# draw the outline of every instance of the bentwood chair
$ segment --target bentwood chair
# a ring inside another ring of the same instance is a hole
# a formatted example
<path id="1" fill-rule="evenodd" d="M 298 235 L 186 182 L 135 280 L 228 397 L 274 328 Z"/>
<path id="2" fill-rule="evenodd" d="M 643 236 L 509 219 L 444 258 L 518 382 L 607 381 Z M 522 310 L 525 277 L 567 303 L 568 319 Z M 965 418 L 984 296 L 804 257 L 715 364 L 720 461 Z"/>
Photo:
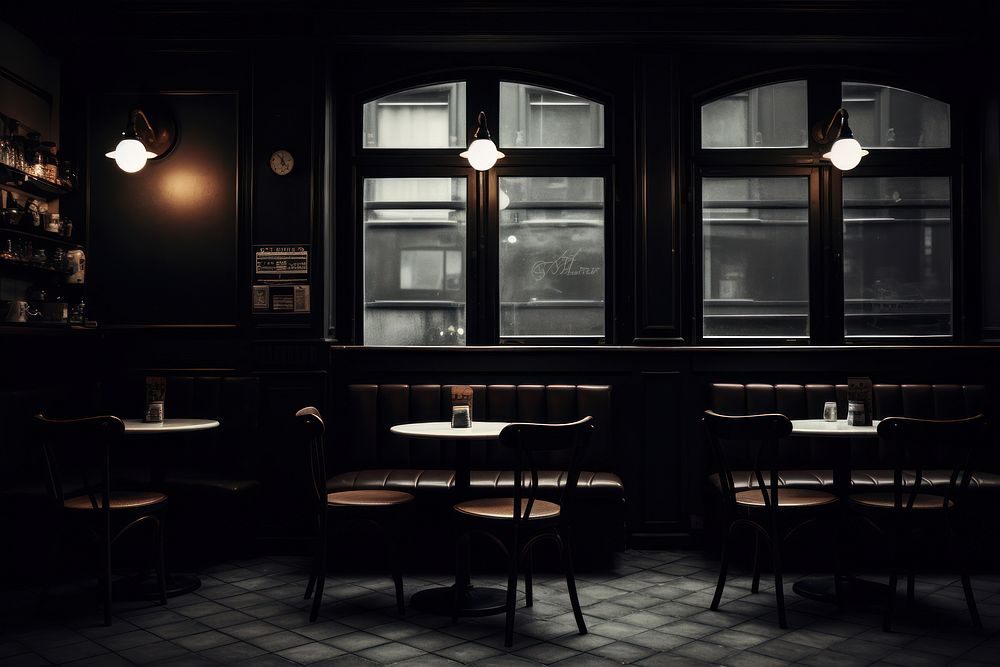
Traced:
<path id="1" fill-rule="evenodd" d="M 717 586 L 710 608 L 717 611 L 725 586 L 729 562 L 730 544 L 737 528 L 750 528 L 754 534 L 754 554 L 751 593 L 759 592 L 760 568 L 760 540 L 764 540 L 770 548 L 775 585 L 775 592 L 779 626 L 787 628 L 782 579 L 783 542 L 800 528 L 813 520 L 815 512 L 836 506 L 837 497 L 826 491 L 783 487 L 779 480 L 779 439 L 788 436 L 793 428 L 790 420 L 782 414 L 764 414 L 744 416 L 724 416 L 709 410 L 704 413 L 703 422 L 707 436 L 720 469 L 719 475 L 725 508 L 729 515 L 722 542 L 721 562 Z M 738 446 L 754 461 L 751 489 L 736 491 L 727 451 Z"/>
<path id="2" fill-rule="evenodd" d="M 33 419 L 42 448 L 47 471 L 47 486 L 54 510 L 62 521 L 84 527 L 96 540 L 100 549 L 99 584 L 103 599 L 105 625 L 111 625 L 112 579 L 112 546 L 126 531 L 143 524 L 150 524 L 154 528 L 156 565 L 160 603 L 166 604 L 164 541 L 164 523 L 167 507 L 167 496 L 159 492 L 145 491 L 112 491 L 111 474 L 111 453 L 124 436 L 124 423 L 113 415 L 64 420 L 49 419 L 40 414 Z M 59 556 L 52 551 L 50 560 Z"/>
<path id="3" fill-rule="evenodd" d="M 533 605 L 530 562 L 532 549 L 540 540 L 552 540 L 558 548 L 574 615 L 580 634 L 586 634 L 587 630 L 578 599 L 573 568 L 569 523 L 583 455 L 593 428 L 592 417 L 588 416 L 574 422 L 563 424 L 511 423 L 502 430 L 499 437 L 499 444 L 516 451 L 513 497 L 472 499 L 454 505 L 458 520 L 457 554 L 467 554 L 467 544 L 473 533 L 485 534 L 505 552 L 508 562 L 508 580 L 506 600 L 505 647 L 512 647 L 518 576 L 521 563 L 526 563 L 525 578 L 526 606 Z M 565 451 L 570 457 L 568 472 L 557 503 L 537 497 L 539 466 L 541 457 Z M 456 588 L 455 610 L 458 604 L 459 587 Z M 457 620 L 457 611 L 453 612 L 453 620 Z"/>
<path id="4" fill-rule="evenodd" d="M 340 527 L 350 523 L 362 523 L 376 528 L 385 541 L 392 569 L 398 613 L 402 615 L 405 611 L 399 550 L 399 536 L 406 513 L 412 505 L 415 496 L 404 492 L 388 490 L 354 490 L 328 493 L 326 486 L 326 466 L 324 448 L 325 425 L 319 411 L 314 407 L 305 407 L 295 414 L 302 437 L 307 446 L 310 468 L 310 494 L 315 505 L 316 517 L 316 556 L 304 598 L 314 597 L 309 621 L 315 621 L 318 616 L 325 582 L 327 561 L 328 525 L 331 518 Z"/>
<path id="5" fill-rule="evenodd" d="M 981 414 L 967 419 L 937 420 L 897 417 L 886 418 L 878 424 L 878 435 L 888 444 L 893 463 L 893 484 L 891 490 L 851 494 L 848 498 L 850 505 L 883 529 L 889 541 L 891 569 L 882 628 L 890 632 L 899 572 L 905 568 L 907 572 L 907 600 L 913 602 L 915 595 L 915 559 L 921 548 L 916 536 L 942 518 L 948 531 L 953 554 L 957 558 L 967 606 L 975 628 L 983 628 L 971 586 L 967 554 L 972 545 L 968 535 L 966 510 L 970 501 L 968 490 L 975 468 L 976 458 L 986 446 L 986 418 Z M 942 455 L 950 460 L 952 470 L 948 484 L 931 486 L 923 477 L 923 470 L 934 466 Z"/>

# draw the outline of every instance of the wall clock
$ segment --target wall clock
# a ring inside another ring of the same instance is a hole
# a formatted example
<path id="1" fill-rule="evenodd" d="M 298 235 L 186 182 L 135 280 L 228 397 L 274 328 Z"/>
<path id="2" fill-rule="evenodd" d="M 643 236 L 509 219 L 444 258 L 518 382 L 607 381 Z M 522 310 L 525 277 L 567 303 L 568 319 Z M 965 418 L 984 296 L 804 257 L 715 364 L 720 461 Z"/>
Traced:
<path id="1" fill-rule="evenodd" d="M 286 175 L 291 171 L 294 165 L 294 159 L 289 151 L 282 149 L 274 152 L 271 156 L 269 161 L 270 167 L 274 173 L 281 176 Z"/>

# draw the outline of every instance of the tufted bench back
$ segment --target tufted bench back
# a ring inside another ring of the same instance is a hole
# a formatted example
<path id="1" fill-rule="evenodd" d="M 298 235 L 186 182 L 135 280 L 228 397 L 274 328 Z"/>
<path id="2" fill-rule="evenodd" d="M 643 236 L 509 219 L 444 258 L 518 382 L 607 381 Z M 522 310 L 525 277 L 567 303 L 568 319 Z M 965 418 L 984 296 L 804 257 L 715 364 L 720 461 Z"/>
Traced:
<path id="1" fill-rule="evenodd" d="M 390 427 L 399 423 L 451 420 L 451 385 L 353 384 L 348 387 L 347 403 L 338 425 L 340 438 L 334 441 L 329 460 L 335 471 L 363 468 L 454 468 L 454 443 L 411 439 L 390 434 Z M 486 421 L 563 422 L 591 414 L 595 427 L 583 468 L 591 470 L 615 470 L 611 432 L 611 391 L 609 386 L 577 385 L 473 385 L 473 419 Z M 512 454 L 494 442 L 491 447 L 468 444 L 472 469 L 506 469 L 513 465 Z M 565 469 L 567 462 L 551 457 L 542 467 Z"/>
<path id="2" fill-rule="evenodd" d="M 196 462 L 198 466 L 207 470 L 256 475 L 260 453 L 259 420 L 261 405 L 259 379 L 252 376 L 167 376 L 166 381 L 165 416 L 169 418 L 179 417 L 216 419 L 220 421 L 220 428 L 198 433 L 183 439 L 183 445 L 178 449 L 176 443 L 167 456 L 173 463 Z M 130 376 L 112 385 L 108 399 L 109 411 L 124 417 L 142 417 L 145 407 L 145 376 Z"/>
<path id="3" fill-rule="evenodd" d="M 847 385 L 803 384 L 711 384 L 710 408 L 717 412 L 734 415 L 779 412 L 792 419 L 822 419 L 823 404 L 828 401 L 837 401 L 839 418 L 845 418 L 847 410 Z M 875 419 L 898 416 L 939 419 L 966 417 L 981 413 L 991 415 L 984 385 L 946 384 L 876 384 L 873 388 L 873 411 Z M 781 456 L 786 467 L 813 468 L 828 466 L 831 460 L 831 447 L 844 445 L 831 439 L 787 438 L 782 444 Z M 884 450 L 864 442 L 853 442 L 851 459 L 855 468 L 887 466 L 889 461 Z M 752 462 L 744 460 L 732 464 L 741 467 L 751 466 Z M 940 458 L 947 458 L 943 451 Z"/>

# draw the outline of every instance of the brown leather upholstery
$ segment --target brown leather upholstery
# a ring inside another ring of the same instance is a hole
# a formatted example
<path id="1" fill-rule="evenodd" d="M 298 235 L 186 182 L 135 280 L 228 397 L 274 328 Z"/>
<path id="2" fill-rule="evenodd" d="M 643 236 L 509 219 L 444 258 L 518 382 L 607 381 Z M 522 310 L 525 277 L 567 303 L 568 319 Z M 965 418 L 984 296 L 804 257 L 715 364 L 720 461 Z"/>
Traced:
<path id="1" fill-rule="evenodd" d="M 357 489 L 390 489 L 417 493 L 450 491 L 455 485 L 455 470 L 397 469 L 380 469 L 355 471 L 337 474 L 328 480 L 327 489 L 332 492 Z M 580 472 L 577 493 L 590 498 L 623 498 L 624 486 L 621 479 L 612 472 Z M 513 470 L 473 470 L 471 474 L 470 486 L 473 492 L 511 492 L 514 485 Z M 565 484 L 566 471 L 539 471 L 539 489 L 555 492 Z"/>
<path id="2" fill-rule="evenodd" d="M 341 395 L 332 399 L 342 410 L 329 422 L 334 432 L 327 447 L 337 447 L 336 466 L 326 483 L 328 492 L 383 489 L 411 493 L 420 501 L 451 503 L 462 499 L 453 498 L 457 447 L 466 447 L 470 461 L 470 496 L 491 497 L 514 493 L 514 453 L 494 441 L 470 442 L 407 438 L 390 433 L 391 425 L 423 421 L 448 421 L 451 416 L 451 384 L 346 384 Z M 612 388 L 604 385 L 473 385 L 472 420 L 516 422 L 569 422 L 586 415 L 593 416 L 594 430 L 581 467 L 576 496 L 579 505 L 586 508 L 586 538 L 579 537 L 584 553 L 588 548 L 595 554 L 625 547 L 625 487 L 618 471 L 621 459 L 612 413 Z M 538 452 L 539 485 L 543 498 L 555 501 L 564 485 L 569 456 L 565 453 Z M 576 534 L 583 535 L 583 525 Z"/>
<path id="3" fill-rule="evenodd" d="M 112 510 L 120 510 L 151 506 L 166 502 L 167 496 L 161 493 L 153 492 L 112 492 L 110 500 L 110 506 Z M 93 510 L 103 508 L 103 498 L 96 497 L 97 508 L 92 505 L 89 495 L 81 495 L 65 499 L 64 508 L 72 510 Z"/>
<path id="4" fill-rule="evenodd" d="M 779 486 L 798 487 L 832 488 L 833 484 L 832 470 L 785 470 L 779 476 Z M 893 483 L 892 470 L 853 470 L 851 484 L 853 488 L 868 488 L 891 487 Z M 951 470 L 923 470 L 921 485 L 931 487 L 947 487 L 950 479 Z M 970 483 L 970 488 L 1000 489 L 1000 474 L 985 472 L 973 473 Z M 738 491 L 758 486 L 751 470 L 733 471 L 734 486 Z M 721 489 L 717 472 L 710 475 L 710 481 L 716 489 Z M 906 478 L 912 483 L 913 477 L 912 471 Z"/>
<path id="5" fill-rule="evenodd" d="M 780 474 L 780 485 L 819 488 L 833 487 L 832 470 L 823 468 L 832 464 L 834 447 L 851 446 L 852 486 L 878 488 L 892 485 L 891 462 L 883 446 L 864 442 L 847 443 L 829 438 L 794 438 L 785 438 L 781 444 L 781 460 L 788 462 Z M 823 403 L 836 400 L 840 418 L 846 417 L 847 385 L 811 384 L 751 384 L 717 383 L 710 386 L 710 408 L 718 413 L 734 415 L 780 412 L 791 419 L 822 418 Z M 873 412 L 876 419 L 894 416 L 946 419 L 991 413 L 984 385 L 962 384 L 876 384 L 873 388 Z M 924 482 L 932 486 L 947 486 L 951 472 L 942 468 L 951 462 L 943 455 L 931 469 L 923 471 Z M 970 483 L 970 488 L 1000 492 L 1000 473 L 976 471 Z M 750 488 L 752 460 L 732 460 L 734 483 L 737 490 Z M 985 469 L 1000 471 L 1000 462 L 992 461 Z M 719 489 L 718 477 L 712 477 L 712 484 Z"/>
<path id="6" fill-rule="evenodd" d="M 454 505 L 454 509 L 464 514 L 481 518 L 504 520 L 511 520 L 514 512 L 514 498 L 484 498 L 465 501 Z M 555 503 L 537 499 L 532 506 L 530 516 L 526 516 L 528 520 L 556 518 L 560 515 L 560 506 Z M 525 511 L 527 506 L 527 499 L 521 499 L 521 517 L 525 518 Z"/>
<path id="7" fill-rule="evenodd" d="M 824 491 L 809 489 L 788 488 L 780 490 L 778 494 L 778 506 L 782 508 L 791 507 L 815 507 L 834 503 L 838 500 L 833 494 Z M 766 507 L 762 492 L 757 489 L 740 491 L 735 494 L 737 504 L 752 507 Z"/>
<path id="8" fill-rule="evenodd" d="M 403 492 L 387 490 L 353 490 L 327 494 L 327 503 L 331 506 L 350 506 L 355 507 L 400 505 L 414 500 L 414 496 Z"/>
<path id="9" fill-rule="evenodd" d="M 871 493 L 851 494 L 848 498 L 850 502 L 869 508 L 884 509 L 894 509 L 894 494 L 890 492 L 873 492 Z M 917 493 L 911 508 L 915 510 L 940 510 L 945 509 L 945 500 L 943 496 L 931 494 Z M 909 503 L 910 496 L 904 493 L 901 500 L 904 504 Z M 955 505 L 951 500 L 947 500 L 947 508 L 951 508 Z"/>

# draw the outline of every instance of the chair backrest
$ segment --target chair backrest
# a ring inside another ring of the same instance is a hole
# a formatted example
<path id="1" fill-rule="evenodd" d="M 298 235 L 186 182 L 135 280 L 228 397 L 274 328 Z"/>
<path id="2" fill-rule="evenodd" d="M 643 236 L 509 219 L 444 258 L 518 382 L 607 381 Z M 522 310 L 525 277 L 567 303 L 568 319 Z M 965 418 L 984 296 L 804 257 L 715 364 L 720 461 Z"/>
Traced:
<path id="1" fill-rule="evenodd" d="M 299 436 L 305 444 L 309 461 L 309 472 L 311 499 L 316 502 L 324 513 L 326 504 L 326 467 L 324 447 L 325 424 L 317 408 L 308 406 L 297 411 L 295 415 L 299 431 Z"/>
<path id="2" fill-rule="evenodd" d="M 791 422 L 785 415 L 776 413 L 734 416 L 722 415 L 710 410 L 705 410 L 703 420 L 706 434 L 719 465 L 721 486 L 725 500 L 735 508 L 736 498 L 732 470 L 726 450 L 737 445 L 750 448 L 745 453 L 753 463 L 752 468 L 757 484 L 763 496 L 765 507 L 770 510 L 777 509 L 779 501 L 779 455 L 778 440 L 788 436 L 793 428 Z"/>
<path id="3" fill-rule="evenodd" d="M 114 444 L 124 436 L 124 422 L 115 416 L 98 416 L 75 419 L 51 419 L 39 414 L 34 416 L 34 425 L 44 456 L 47 476 L 46 480 L 50 498 L 60 508 L 68 495 L 85 495 L 89 498 L 92 509 L 101 509 L 110 513 L 111 478 L 110 467 L 111 451 Z"/>
<path id="4" fill-rule="evenodd" d="M 986 437 L 987 418 L 980 414 L 973 417 L 941 420 L 904 417 L 892 417 L 882 420 L 878 426 L 878 435 L 890 445 L 894 475 L 893 489 L 895 510 L 902 511 L 912 509 L 917 494 L 924 490 L 921 486 L 924 469 L 939 462 L 940 452 L 944 449 L 952 454 L 950 481 L 942 497 L 942 505 L 946 506 L 949 499 L 960 500 L 964 497 L 976 466 L 980 461 L 980 454 L 989 441 Z M 914 478 L 912 483 L 908 483 L 903 474 L 912 469 Z M 941 493 L 940 486 L 932 490 L 927 486 L 928 492 Z"/>
<path id="5" fill-rule="evenodd" d="M 561 520 L 566 521 L 572 509 L 572 501 L 579 478 L 580 468 L 593 428 L 591 415 L 575 421 L 561 424 L 511 423 L 500 432 L 500 444 L 513 450 L 518 461 L 514 467 L 514 499 L 512 520 L 516 523 L 522 521 L 521 504 L 526 500 L 523 516 L 529 518 L 538 490 L 538 474 L 544 454 L 555 452 L 564 452 L 570 456 L 565 483 L 562 487 L 559 499 Z M 526 484 L 523 476 L 530 473 L 530 482 Z"/>

